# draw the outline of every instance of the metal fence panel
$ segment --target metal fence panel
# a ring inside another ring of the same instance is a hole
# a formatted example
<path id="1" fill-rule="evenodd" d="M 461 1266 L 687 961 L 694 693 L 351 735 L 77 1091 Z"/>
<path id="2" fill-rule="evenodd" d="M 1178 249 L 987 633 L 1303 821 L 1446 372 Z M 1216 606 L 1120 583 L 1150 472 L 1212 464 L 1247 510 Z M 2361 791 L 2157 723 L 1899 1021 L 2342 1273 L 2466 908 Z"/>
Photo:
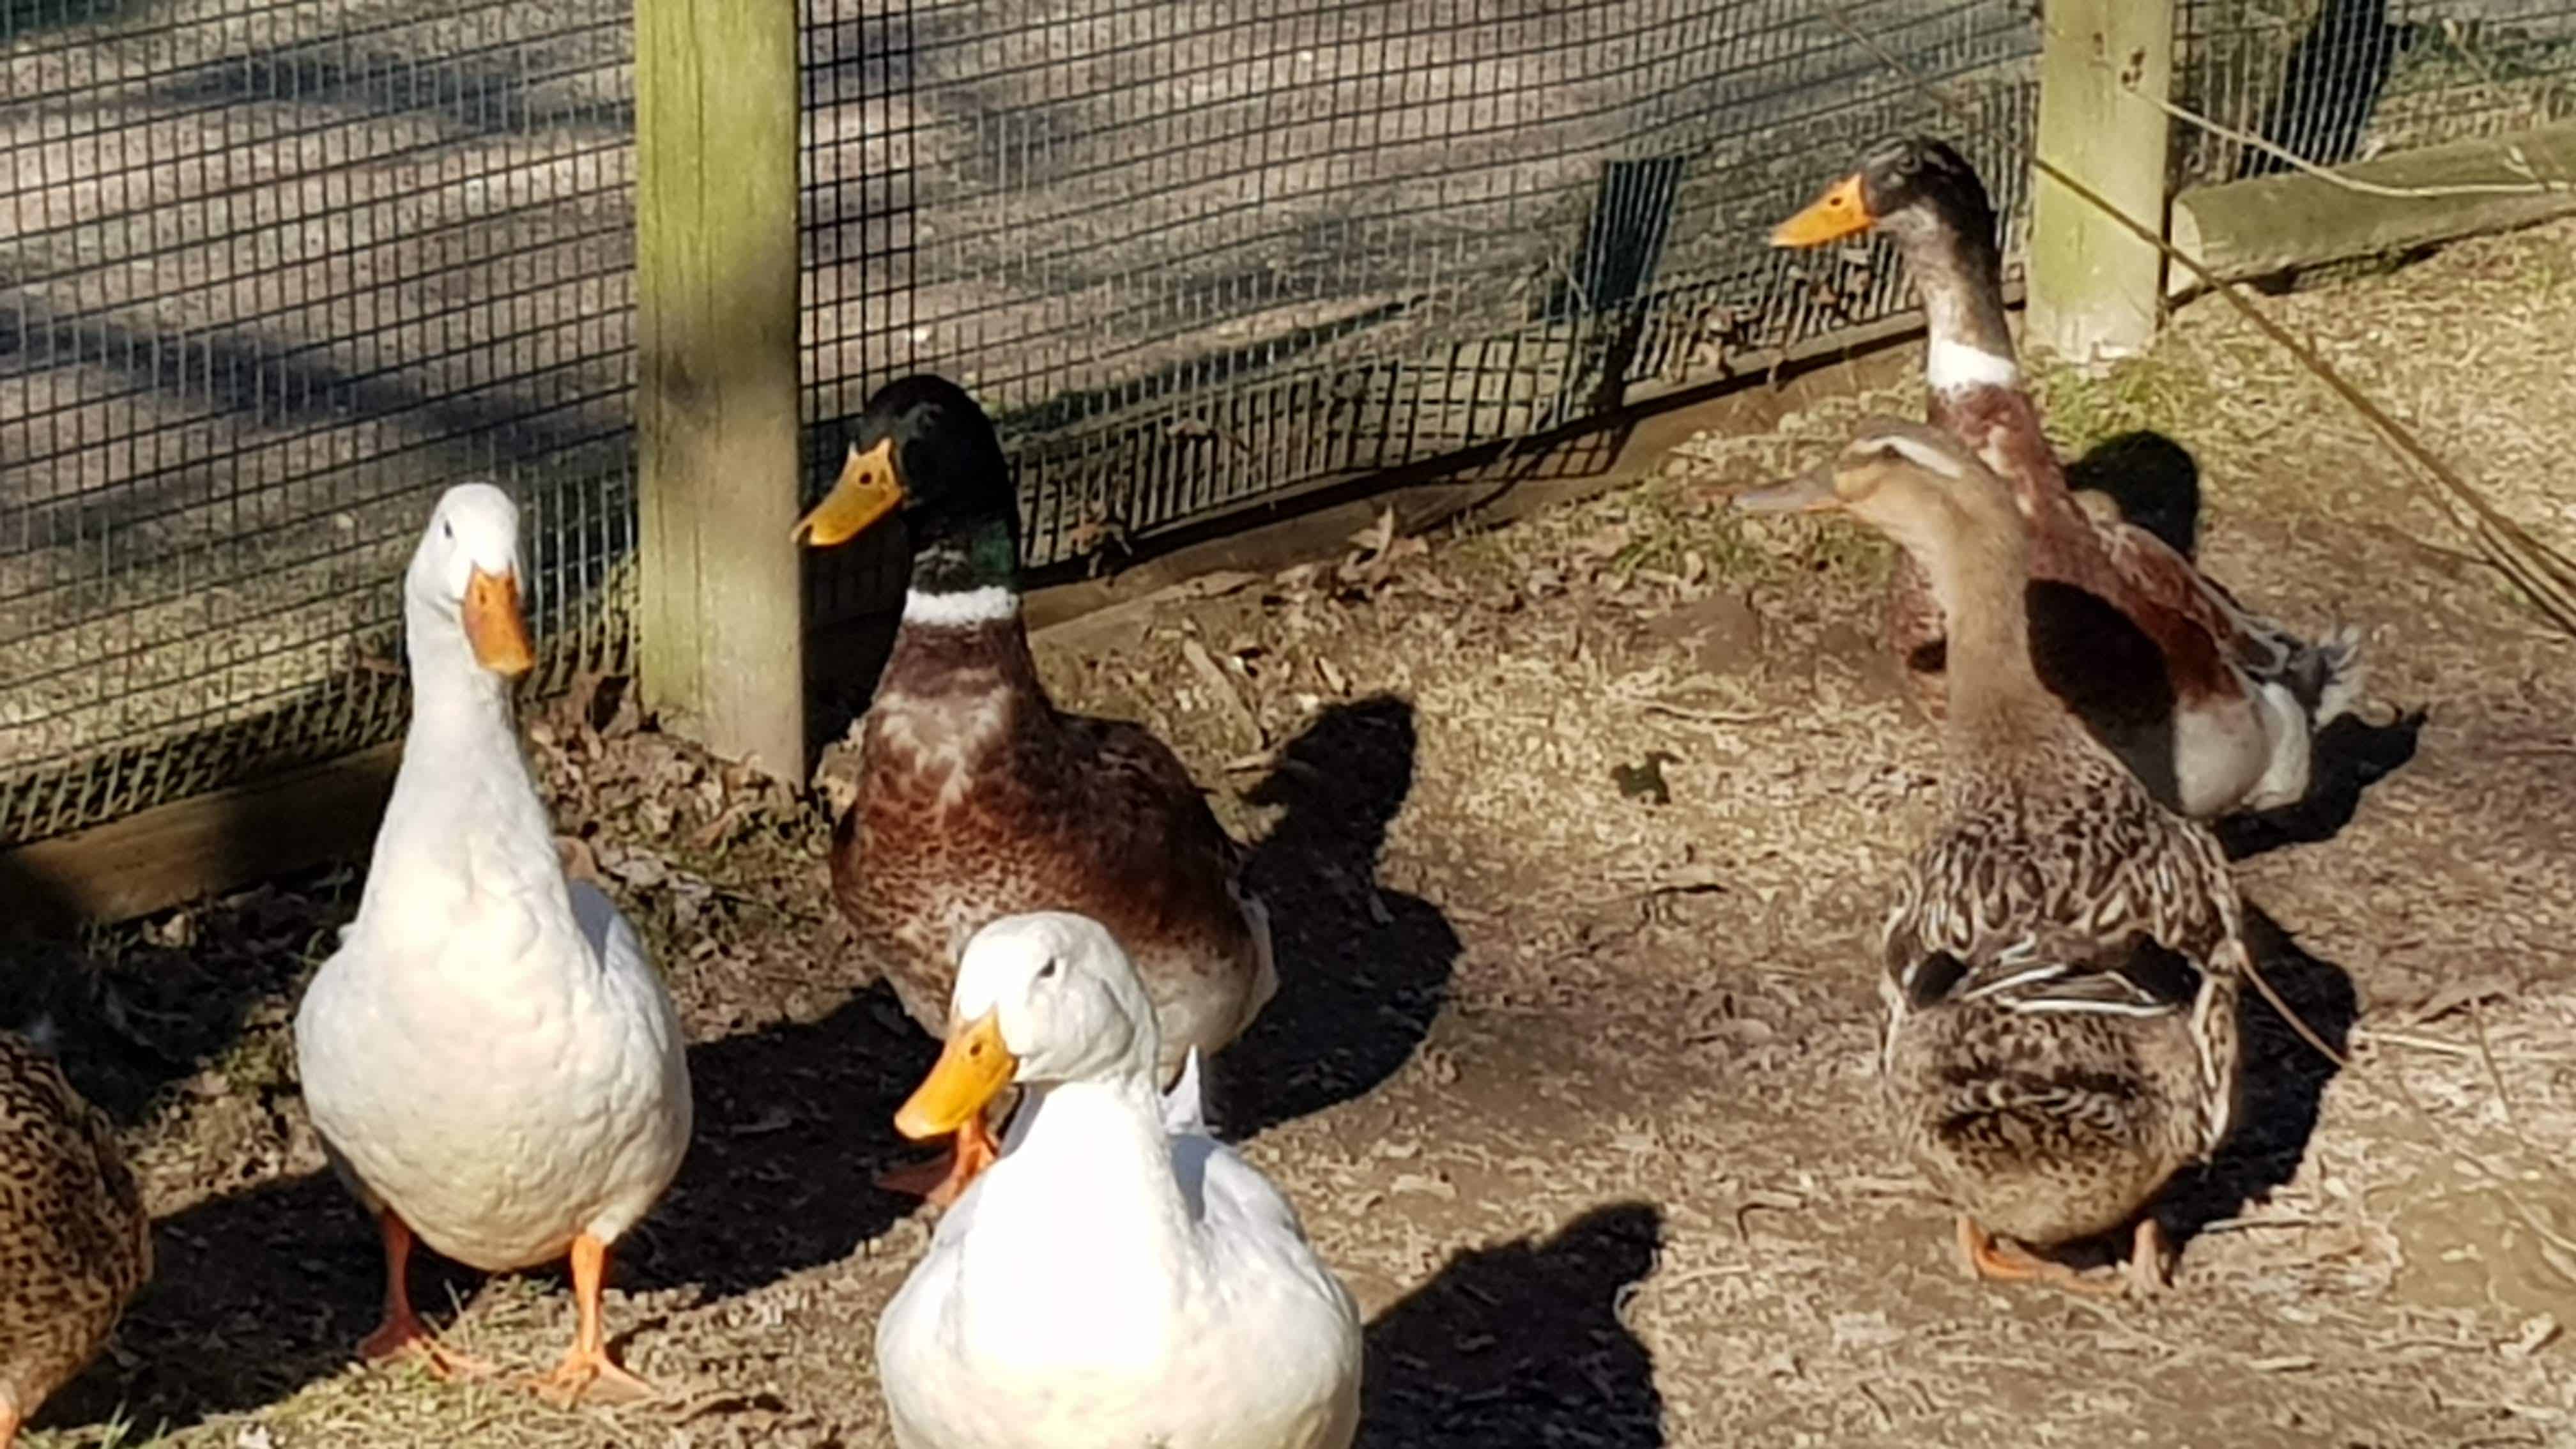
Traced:
<path id="1" fill-rule="evenodd" d="M 631 379 L 631 20 L 620 0 L 559 4 L 242 3 L 238 0 L 10 0 L 0 14 L 0 843 L 41 837 L 395 736 L 402 720 L 396 578 L 437 487 L 473 475 L 511 482 L 528 507 L 532 610 L 553 671 L 614 662 L 624 637 L 609 573 L 633 546 L 626 415 Z"/>
<path id="2" fill-rule="evenodd" d="M 1279 497 L 1303 486 L 1575 421 L 1634 380 L 1714 377 L 1785 344 L 1901 311 L 1907 301 L 1892 269 L 1824 270 L 1836 285 L 1809 287 L 1812 266 L 1770 252 L 1763 232 L 1883 132 L 1935 123 L 1935 111 L 1809 0 L 1220 0 L 1141 6 L 1079 0 L 1017 5 L 808 0 L 808 418 L 818 429 L 813 488 L 837 461 L 832 425 L 897 372 L 930 367 L 967 381 L 996 412 L 1022 469 L 1032 561 L 1042 565 Z M 2026 7 L 2001 0 L 1861 0 L 1845 15 L 1986 117 L 1971 146 L 2015 200 L 2037 35 Z"/>
<path id="3" fill-rule="evenodd" d="M 2257 138 L 2327 167 L 2441 142 L 2490 137 L 2576 118 L 2576 0 L 2182 0 L 2178 25 L 2181 103 L 2237 135 Z M 2186 124 L 2177 133 L 2178 171 L 2185 184 L 2218 182 L 2290 169 L 2282 160 L 2242 140 Z"/>

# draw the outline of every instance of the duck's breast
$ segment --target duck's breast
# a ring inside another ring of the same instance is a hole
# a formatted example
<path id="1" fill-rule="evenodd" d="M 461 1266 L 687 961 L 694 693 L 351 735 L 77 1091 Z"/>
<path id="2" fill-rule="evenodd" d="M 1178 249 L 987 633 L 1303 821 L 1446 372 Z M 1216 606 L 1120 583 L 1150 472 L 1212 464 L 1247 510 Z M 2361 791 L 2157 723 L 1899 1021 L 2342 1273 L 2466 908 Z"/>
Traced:
<path id="1" fill-rule="evenodd" d="M 297 1020 L 299 1058 L 314 1122 L 347 1171 L 441 1253 L 489 1271 L 524 1266 L 557 1257 L 583 1231 L 622 1232 L 667 1184 L 686 1142 L 690 1109 L 676 1028 L 657 983 L 636 980 L 644 966 L 622 921 L 615 928 L 631 961 L 606 964 L 569 918 L 547 921 L 541 911 L 487 907 L 439 942 L 397 942 L 363 926 L 317 977 Z"/>

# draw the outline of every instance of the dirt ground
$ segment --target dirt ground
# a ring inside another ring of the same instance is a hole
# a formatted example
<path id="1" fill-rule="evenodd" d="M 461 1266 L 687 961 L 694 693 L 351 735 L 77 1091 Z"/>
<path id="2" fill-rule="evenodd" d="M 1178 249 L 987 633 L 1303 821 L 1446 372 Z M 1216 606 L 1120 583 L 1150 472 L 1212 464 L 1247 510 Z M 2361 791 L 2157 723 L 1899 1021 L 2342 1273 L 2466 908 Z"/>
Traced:
<path id="1" fill-rule="evenodd" d="M 2338 1071 L 2253 1007 L 2245 1135 L 2161 1210 L 2186 1237 L 2174 1291 L 2148 1303 L 1970 1283 L 1953 1264 L 1947 1223 L 1876 1126 L 1869 943 L 1884 889 L 1936 802 L 1936 740 L 1900 703 L 1873 639 L 1884 550 L 1829 522 L 1733 520 L 1712 493 L 1812 459 L 1866 409 L 1916 410 L 1913 387 L 1819 403 L 1764 437 L 1700 438 L 1657 480 L 1507 526 L 1355 541 L 1344 558 L 1262 577 L 1221 576 L 1042 635 L 1040 661 L 1067 706 L 1146 720 L 1174 741 L 1256 856 L 1281 931 L 1282 996 L 1221 1069 L 1226 1124 L 1286 1190 L 1369 1317 L 1367 1445 L 1630 1449 L 1656 1445 L 2543 1445 L 2576 1443 L 2576 1259 L 2575 930 L 2576 660 L 2321 391 L 2214 305 L 2195 306 L 2151 356 L 2103 378 L 2049 377 L 2059 441 L 2071 449 L 2154 428 L 2183 451 L 2123 445 L 2198 475 L 2200 552 L 2215 574 L 2298 625 L 2360 624 L 2373 669 L 2368 723 L 2340 731 L 2319 808 L 2232 831 L 2272 981 L 2353 1063 Z M 623 1255 L 610 1321 L 628 1363 L 666 1388 L 658 1405 L 557 1412 L 513 1390 L 351 1366 L 377 1291 L 373 1233 L 328 1177 L 296 1092 L 285 1022 L 357 898 L 353 872 L 289 882 L 94 938 L 23 979 L 61 1018 L 75 1074 L 126 1119 L 160 1219 L 161 1276 L 103 1361 L 45 1414 L 38 1445 L 871 1445 L 886 1442 L 869 1355 L 875 1314 L 924 1246 L 929 1219 L 866 1181 L 901 1155 L 888 1116 L 932 1054 L 881 987 L 863 986 L 825 902 L 818 808 L 730 774 L 639 723 L 612 681 L 538 713 L 529 730 L 566 834 L 653 939 L 692 1030 L 700 1132 L 681 1182 Z M 2269 303 L 2544 538 L 2576 541 L 2561 461 L 2576 447 L 2575 225 L 2462 244 L 2401 270 L 2326 283 Z M 552 1361 L 571 1325 L 561 1278 L 452 1275 L 426 1292 L 465 1349 L 531 1371 Z"/>

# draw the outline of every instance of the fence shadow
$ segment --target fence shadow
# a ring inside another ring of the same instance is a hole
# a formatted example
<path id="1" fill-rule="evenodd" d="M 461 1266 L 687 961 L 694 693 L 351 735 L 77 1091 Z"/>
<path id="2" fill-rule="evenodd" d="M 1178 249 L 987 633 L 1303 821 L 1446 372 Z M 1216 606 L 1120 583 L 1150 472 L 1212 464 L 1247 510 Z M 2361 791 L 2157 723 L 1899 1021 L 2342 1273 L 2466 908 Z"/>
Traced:
<path id="1" fill-rule="evenodd" d="M 1566 1444 L 1598 1449 L 1655 1449 L 1666 1441 L 1651 1352 L 1621 1323 L 1617 1309 L 1622 1290 L 1652 1273 L 1663 1237 L 1660 1213 L 1649 1204 L 1630 1202 L 1597 1208 L 1544 1242 L 1526 1241 L 1460 1253 L 1431 1281 L 1379 1315 L 1368 1327 L 1363 1421 L 1358 1443 L 1371 1449 L 1549 1449 Z"/>
<path id="2" fill-rule="evenodd" d="M 2279 89 L 2257 127 L 2260 137 L 2317 165 L 2335 166 L 2354 159 L 2399 56 L 2421 39 L 2426 27 L 2414 22 L 2390 22 L 2388 0 L 2325 0 L 2283 64 Z M 2254 177 L 2290 172 L 2291 166 L 2273 155 L 2248 148 L 2239 167 L 2239 176 Z"/>
<path id="3" fill-rule="evenodd" d="M 1270 912 L 1280 989 L 1245 1037 L 1216 1058 L 1208 1074 L 1214 1121 L 1228 1136 L 1241 1137 L 1363 1094 L 1399 1070 L 1426 1035 L 1445 998 L 1460 942 L 1444 915 L 1429 901 L 1379 885 L 1376 871 L 1388 828 L 1410 791 L 1416 754 L 1414 713 L 1409 701 L 1383 694 L 1334 706 L 1284 749 L 1274 770 L 1246 796 L 1255 804 L 1285 806 L 1285 814 L 1255 849 L 1247 874 Z"/>

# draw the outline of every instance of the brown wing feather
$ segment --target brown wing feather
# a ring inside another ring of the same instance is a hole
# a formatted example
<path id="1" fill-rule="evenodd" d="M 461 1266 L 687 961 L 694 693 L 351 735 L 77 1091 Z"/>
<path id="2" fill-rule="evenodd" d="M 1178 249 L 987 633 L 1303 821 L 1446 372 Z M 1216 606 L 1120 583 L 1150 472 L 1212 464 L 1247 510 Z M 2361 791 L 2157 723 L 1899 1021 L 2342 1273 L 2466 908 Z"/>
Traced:
<path id="1" fill-rule="evenodd" d="M 2290 667 L 2301 646 L 2289 632 L 2244 608 L 2232 595 L 2154 533 L 2120 519 L 2099 519 L 2076 503 L 2033 400 L 2020 388 L 1984 387 L 1935 397 L 1932 420 L 1950 431 L 2013 484 L 2017 502 L 2033 530 L 2033 576 L 2083 587 L 2126 611 L 2158 607 L 2204 631 L 2230 662 L 2258 678 L 2271 678 Z"/>

